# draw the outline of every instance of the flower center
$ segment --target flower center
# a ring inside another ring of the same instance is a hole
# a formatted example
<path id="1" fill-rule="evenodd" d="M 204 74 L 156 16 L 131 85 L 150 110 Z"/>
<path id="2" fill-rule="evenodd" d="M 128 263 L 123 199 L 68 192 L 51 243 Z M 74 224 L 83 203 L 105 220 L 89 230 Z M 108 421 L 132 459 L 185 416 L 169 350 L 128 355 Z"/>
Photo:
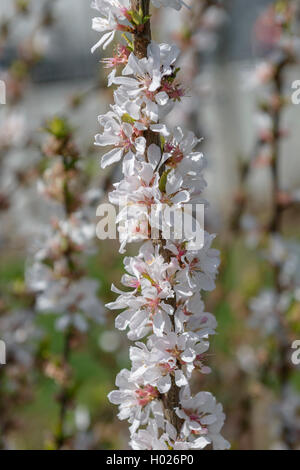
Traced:
<path id="1" fill-rule="evenodd" d="M 159 396 L 158 390 L 154 387 L 150 385 L 146 385 L 145 387 L 140 388 L 135 391 L 136 397 L 137 395 L 138 404 L 141 406 L 145 406 L 155 399 Z"/>

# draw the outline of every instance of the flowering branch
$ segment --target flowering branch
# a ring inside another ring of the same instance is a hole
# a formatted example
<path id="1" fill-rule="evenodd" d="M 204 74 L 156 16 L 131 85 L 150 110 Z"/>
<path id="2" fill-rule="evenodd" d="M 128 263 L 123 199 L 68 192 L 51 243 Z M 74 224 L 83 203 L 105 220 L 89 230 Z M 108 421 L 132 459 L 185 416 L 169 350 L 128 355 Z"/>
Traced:
<path id="1" fill-rule="evenodd" d="M 297 267 L 295 260 L 298 248 L 295 242 L 284 240 L 282 230 L 282 220 L 283 212 L 290 204 L 282 204 L 282 194 L 280 180 L 281 141 L 285 134 L 282 128 L 283 111 L 287 103 L 284 94 L 285 72 L 288 66 L 296 62 L 297 58 L 297 44 L 299 32 L 299 24 L 297 24 L 297 9 L 300 3 L 296 1 L 277 1 L 274 5 L 270 6 L 260 20 L 263 26 L 266 21 L 277 33 L 276 38 L 272 38 L 273 43 L 273 53 L 269 59 L 269 62 L 263 65 L 264 75 L 264 82 L 270 86 L 272 92 L 261 106 L 268 128 L 261 131 L 260 143 L 264 151 L 268 152 L 272 182 L 272 210 L 271 219 L 265 231 L 268 235 L 268 243 L 267 258 L 270 263 L 273 273 L 274 289 L 264 289 L 256 299 L 252 299 L 250 306 L 253 312 L 252 321 L 254 325 L 260 318 L 260 329 L 263 319 L 265 332 L 275 339 L 277 346 L 277 353 L 274 360 L 273 353 L 270 363 L 278 378 L 279 402 L 278 406 L 280 423 L 280 441 L 282 446 L 287 449 L 293 449 L 298 442 L 299 426 L 287 418 L 284 413 L 285 403 L 293 401 L 292 397 L 293 393 L 290 385 L 291 373 L 290 351 L 292 340 L 292 334 L 287 315 L 292 306 L 297 300 L 297 287 L 299 283 L 296 275 Z M 261 26 L 259 22 L 257 31 L 259 34 Z M 289 264 L 293 259 L 293 267 Z"/>
<path id="2" fill-rule="evenodd" d="M 120 405 L 119 419 L 129 419 L 131 438 L 130 444 L 133 449 L 202 449 L 210 444 L 217 449 L 228 448 L 229 444 L 219 435 L 225 418 L 221 407 L 209 392 L 200 392 L 192 398 L 188 381 L 195 370 L 205 374 L 211 370 L 205 365 L 205 354 L 209 346 L 208 337 L 215 332 L 216 322 L 214 316 L 206 312 L 199 292 L 212 290 L 219 263 L 218 252 L 210 247 L 214 237 L 204 232 L 204 242 L 200 249 L 190 227 L 199 222 L 193 214 L 192 206 L 203 202 L 202 194 L 205 184 L 202 173 L 205 166 L 204 156 L 195 149 L 199 141 L 192 132 L 184 132 L 179 126 L 172 132 L 160 121 L 185 94 L 177 78 L 179 70 L 175 65 L 179 52 L 176 46 L 155 43 L 151 38 L 149 7 L 150 1 L 108 0 L 96 0 L 93 4 L 101 16 L 93 19 L 93 28 L 103 34 L 93 50 L 100 46 L 106 47 L 113 39 L 117 31 L 127 31 L 133 35 L 133 43 L 126 39 L 127 45 L 119 45 L 113 58 L 103 61 L 113 68 L 108 80 L 110 85 L 117 85 L 114 95 L 115 103 L 107 114 L 98 117 L 102 132 L 96 136 L 95 144 L 101 146 L 111 145 L 112 149 L 103 155 L 101 164 L 103 168 L 122 160 L 123 178 L 109 195 L 110 201 L 121 208 L 118 218 L 122 254 L 128 241 L 144 241 L 137 256 L 124 258 L 126 272 L 121 283 L 132 290 L 124 292 L 112 285 L 112 290 L 120 296 L 107 308 L 123 310 L 116 319 L 116 327 L 121 330 L 128 329 L 128 338 L 136 343 L 130 348 L 131 370 L 123 370 L 117 375 L 116 385 L 120 388 L 109 394 L 110 402 Z M 180 10 L 183 0 L 151 0 L 155 6 L 170 6 Z M 184 214 L 190 230 L 179 235 L 179 220 Z M 118 66 L 124 66 L 120 76 L 117 72 Z M 171 209 L 176 220 L 169 218 Z M 146 343 L 139 341 L 147 336 Z"/>
<path id="3" fill-rule="evenodd" d="M 171 388 L 162 398 L 166 419 L 173 425 L 179 435 L 183 422 L 177 415 L 175 410 L 179 407 L 180 402 L 179 397 L 180 388 L 176 384 L 173 375 L 171 378 Z M 136 32 L 134 39 L 134 55 L 140 59 L 147 57 L 147 50 L 151 40 L 151 31 L 150 20 L 148 20 L 142 32 Z M 131 0 L 132 10 L 134 12 L 139 12 L 141 8 L 143 15 L 149 15 L 150 0 Z M 146 143 L 147 150 L 151 144 L 155 144 L 160 145 L 160 139 L 158 134 L 148 129 L 145 133 Z M 161 250 L 164 255 L 164 259 L 168 261 L 170 257 L 169 256 L 167 250 Z M 175 303 L 172 298 L 168 303 L 173 309 L 177 308 Z M 172 316 L 172 330 L 175 331 L 174 319 Z M 164 241 L 160 239 L 160 244 L 163 249 L 164 246 Z"/>
<path id="4" fill-rule="evenodd" d="M 37 312 L 54 312 L 60 315 L 56 323 L 56 329 L 63 332 L 63 350 L 61 358 L 45 361 L 45 373 L 59 384 L 60 388 L 57 398 L 59 405 L 59 418 L 54 440 L 50 445 L 58 449 L 64 448 L 67 444 L 68 438 L 65 428 L 66 414 L 73 404 L 75 390 L 75 386 L 70 363 L 70 356 L 75 344 L 88 329 L 88 318 L 101 323 L 102 319 L 103 308 L 97 296 L 97 291 L 99 286 L 97 281 L 87 278 L 79 258 L 80 253 L 89 248 L 94 237 L 94 229 L 89 220 L 89 208 L 91 196 L 89 192 L 84 193 L 79 154 L 72 137 L 72 133 L 68 124 L 64 119 L 56 117 L 49 122 L 46 129 L 50 135 L 43 149 L 45 154 L 48 158 L 48 166 L 43 174 L 43 179 L 40 183 L 39 188 L 42 194 L 58 205 L 58 217 L 52 221 L 52 228 L 47 232 L 46 236 L 35 256 L 34 263 L 27 269 L 27 283 L 31 290 L 37 294 L 36 307 Z"/>

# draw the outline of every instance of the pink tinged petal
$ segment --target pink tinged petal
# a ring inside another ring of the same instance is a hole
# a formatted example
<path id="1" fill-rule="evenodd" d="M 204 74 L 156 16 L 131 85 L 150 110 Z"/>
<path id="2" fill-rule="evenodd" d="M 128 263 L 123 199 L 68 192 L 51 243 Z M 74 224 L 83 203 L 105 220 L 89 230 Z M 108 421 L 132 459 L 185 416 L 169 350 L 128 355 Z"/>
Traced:
<path id="1" fill-rule="evenodd" d="M 123 369 L 117 374 L 116 379 L 116 386 L 120 388 L 128 388 L 128 382 L 130 375 L 130 371 L 126 369 Z"/>
<path id="2" fill-rule="evenodd" d="M 121 331 L 126 329 L 129 324 L 130 320 L 131 314 L 132 313 L 127 310 L 126 311 L 117 316 L 115 320 L 115 327 Z"/>
<path id="3" fill-rule="evenodd" d="M 195 421 L 189 421 L 189 428 L 194 431 L 200 431 L 202 428 L 201 424 Z"/>
<path id="4" fill-rule="evenodd" d="M 149 88 L 149 91 L 153 92 L 155 91 L 160 87 L 161 83 L 160 60 L 160 49 L 158 45 L 154 42 L 151 42 L 149 46 L 148 47 L 148 55 L 152 72 L 152 82 Z"/>
<path id="5" fill-rule="evenodd" d="M 153 169 L 155 169 L 157 166 L 161 158 L 161 152 L 160 148 L 156 145 L 155 144 L 151 144 L 148 149 L 148 153 L 147 154 L 149 163 L 150 163 Z"/>
<path id="6" fill-rule="evenodd" d="M 133 88 L 127 88 L 126 91 L 127 94 L 130 99 L 137 99 L 143 90 L 143 89 L 138 87 L 138 85 Z"/>
<path id="7" fill-rule="evenodd" d="M 182 387 L 188 384 L 187 380 L 182 371 L 180 370 L 176 370 L 175 373 L 175 382 L 178 387 Z"/>
<path id="8" fill-rule="evenodd" d="M 128 114 L 134 119 L 139 119 L 140 115 L 140 106 L 134 102 L 128 101 L 125 106 L 125 109 Z"/>
<path id="9" fill-rule="evenodd" d="M 156 91 L 160 86 L 161 84 L 161 76 L 159 72 L 158 72 L 156 76 L 153 77 L 153 80 L 149 88 L 149 91 L 152 92 Z"/>
<path id="10" fill-rule="evenodd" d="M 221 435 L 215 435 L 217 436 L 213 436 L 213 449 L 216 450 L 221 450 L 230 449 L 231 446 L 229 442 L 224 439 Z"/>
<path id="11" fill-rule="evenodd" d="M 179 143 L 180 143 L 184 136 L 182 129 L 179 126 L 175 127 L 175 128 L 173 132 L 174 139 Z"/>
<path id="12" fill-rule="evenodd" d="M 174 309 L 171 305 L 167 304 L 166 305 L 163 301 L 161 304 L 162 308 L 167 314 L 172 315 L 174 313 Z"/>
<path id="13" fill-rule="evenodd" d="M 185 362 L 193 362 L 195 360 L 196 356 L 195 352 L 188 348 L 181 354 L 181 359 Z"/>
<path id="14" fill-rule="evenodd" d="M 161 376 L 161 372 L 159 368 L 155 365 L 148 366 L 146 365 L 143 367 L 145 368 L 144 377 L 146 382 L 150 383 L 155 385 L 154 382 L 160 380 Z"/>
<path id="15" fill-rule="evenodd" d="M 114 145 L 118 143 L 119 142 L 119 138 L 118 137 L 113 135 L 97 134 L 95 137 L 95 145 L 101 146 Z"/>
<path id="16" fill-rule="evenodd" d="M 166 186 L 166 190 L 167 194 L 171 194 L 176 192 L 180 190 L 183 184 L 183 180 L 182 177 L 178 176 L 176 173 L 172 172 L 173 173 L 170 173 Z"/>
<path id="17" fill-rule="evenodd" d="M 177 432 L 175 428 L 168 420 L 166 423 L 166 431 L 169 437 L 174 441 L 176 440 L 177 436 Z"/>
<path id="18" fill-rule="evenodd" d="M 125 176 L 131 176 L 134 174 L 135 160 L 135 155 L 131 151 L 127 153 L 124 158 L 123 161 L 122 169 Z"/>
<path id="19" fill-rule="evenodd" d="M 109 303 L 106 304 L 106 307 L 111 310 L 123 309 L 123 308 L 127 307 L 127 304 L 125 302 L 123 303 L 117 300 L 117 301 Z"/>
<path id="20" fill-rule="evenodd" d="M 215 286 L 215 282 L 205 274 L 203 273 L 197 273 L 197 279 L 200 289 L 207 290 L 205 291 L 210 291 L 214 290 Z"/>
<path id="21" fill-rule="evenodd" d="M 205 448 L 209 443 L 210 445 L 210 440 L 204 437 L 198 437 L 192 444 L 192 448 L 197 449 L 201 449 Z"/>
<path id="22" fill-rule="evenodd" d="M 158 108 L 157 104 L 149 100 L 147 100 L 146 105 L 146 112 L 149 116 L 152 121 L 157 122 L 158 120 Z"/>
<path id="23" fill-rule="evenodd" d="M 131 87 L 135 89 L 139 86 L 139 82 L 136 79 L 128 77 L 123 77 L 119 76 L 121 77 L 115 77 L 113 81 L 114 84 L 121 85 L 128 87 Z"/>
<path id="24" fill-rule="evenodd" d="M 123 123 L 123 130 L 125 134 L 128 138 L 131 138 L 133 133 L 133 129 L 131 124 L 127 123 Z"/>
<path id="25" fill-rule="evenodd" d="M 190 194 L 189 192 L 184 190 L 185 191 L 181 191 L 173 196 L 172 199 L 173 204 L 178 204 L 188 202 L 190 199 Z"/>
<path id="26" fill-rule="evenodd" d="M 143 154 L 144 154 L 146 146 L 146 139 L 143 137 L 138 137 L 135 141 L 135 146 L 138 153 Z"/>
<path id="27" fill-rule="evenodd" d="M 140 175 L 143 181 L 148 185 L 153 178 L 153 169 L 151 165 L 149 164 L 144 164 L 142 169 L 140 173 Z M 155 296 L 156 291 L 154 290 L 153 291 Z"/>
<path id="28" fill-rule="evenodd" d="M 169 98 L 166 92 L 160 92 L 155 95 L 155 99 L 158 105 L 163 106 L 167 104 L 169 100 Z"/>
<path id="29" fill-rule="evenodd" d="M 145 322 L 147 321 L 149 316 L 147 311 L 145 310 L 141 310 L 143 311 L 137 311 L 131 318 L 130 323 L 130 327 L 133 331 L 134 330 L 139 327 Z"/>
<path id="30" fill-rule="evenodd" d="M 108 21 L 103 19 L 99 17 L 94 17 L 92 20 L 92 29 L 95 31 L 103 33 L 104 32 L 109 30 L 110 31 L 111 29 Z"/>
<path id="31" fill-rule="evenodd" d="M 135 122 L 135 124 L 134 125 L 137 130 L 142 130 L 140 131 L 145 130 L 148 128 L 145 126 L 145 125 L 139 122 Z"/>
<path id="32" fill-rule="evenodd" d="M 163 337 L 163 333 L 165 329 L 165 322 L 161 314 L 159 313 L 158 313 L 154 316 L 153 327 L 153 331 L 155 335 L 159 337 Z"/>
<path id="33" fill-rule="evenodd" d="M 141 423 L 140 420 L 136 419 L 135 419 L 132 424 L 129 428 L 130 433 L 131 435 L 135 433 L 139 427 Z M 119 418 L 121 420 L 120 416 L 120 412 L 118 416 Z M 124 417 L 124 419 L 126 419 L 129 417 Z"/>
<path id="34" fill-rule="evenodd" d="M 128 63 L 124 69 L 123 68 L 122 74 L 125 75 L 135 74 L 136 75 L 143 76 L 144 74 L 145 73 L 143 69 L 140 65 L 139 61 L 136 56 L 132 53 L 129 57 L 128 59 Z"/>
<path id="35" fill-rule="evenodd" d="M 120 392 L 122 391 L 115 391 L 117 390 L 113 391 L 108 394 L 108 398 L 111 403 L 118 405 L 122 403 L 124 399 L 124 393 Z"/>
<path id="36" fill-rule="evenodd" d="M 98 42 L 91 48 L 91 52 L 94 53 L 96 49 L 97 49 L 103 45 L 103 49 L 107 49 L 106 48 L 113 40 L 115 35 L 115 31 L 111 31 L 109 32 L 104 34 Z"/>
<path id="37" fill-rule="evenodd" d="M 176 410 L 176 415 L 180 418 L 184 420 L 188 419 L 187 418 L 187 417 L 186 413 L 182 410 L 178 408 Z"/>
<path id="38" fill-rule="evenodd" d="M 111 286 L 111 291 L 118 294 L 122 295 L 126 293 L 124 292 L 119 289 L 113 284 Z M 108 303 L 107 305 L 109 305 Z"/>
<path id="39" fill-rule="evenodd" d="M 102 158 L 101 163 L 101 167 L 104 169 L 110 165 L 115 163 L 121 160 L 123 154 L 123 150 L 121 149 L 114 149 L 109 152 L 105 154 Z"/>
<path id="40" fill-rule="evenodd" d="M 160 393 L 166 393 L 170 390 L 171 386 L 171 379 L 169 375 L 160 378 L 157 383 L 157 387 Z"/>
<path id="41" fill-rule="evenodd" d="M 205 417 L 201 418 L 201 423 L 205 425 L 206 423 L 206 425 L 210 425 L 216 422 L 217 420 L 217 416 L 216 416 L 212 414 L 211 415 L 203 416 Z"/>
<path id="42" fill-rule="evenodd" d="M 157 132 L 164 136 L 164 137 L 168 137 L 170 134 L 170 133 L 166 125 L 162 124 L 154 124 L 150 126 L 150 128 L 153 132 Z"/>
<path id="43" fill-rule="evenodd" d="M 173 45 L 170 50 L 169 54 L 168 55 L 168 62 L 169 66 L 173 64 L 177 59 L 180 53 L 180 49 L 177 46 Z"/>
<path id="44" fill-rule="evenodd" d="M 114 68 L 111 73 L 108 76 L 108 87 L 109 87 L 114 83 L 116 74 L 116 70 Z"/>

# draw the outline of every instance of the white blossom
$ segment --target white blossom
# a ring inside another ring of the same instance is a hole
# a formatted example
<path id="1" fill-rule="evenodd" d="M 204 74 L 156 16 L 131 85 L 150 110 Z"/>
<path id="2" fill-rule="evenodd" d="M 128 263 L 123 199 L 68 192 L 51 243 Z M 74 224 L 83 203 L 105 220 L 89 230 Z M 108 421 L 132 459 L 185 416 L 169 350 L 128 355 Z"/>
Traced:
<path id="1" fill-rule="evenodd" d="M 119 85 L 119 88 L 114 93 L 116 105 L 123 114 L 129 114 L 134 120 L 141 120 L 145 119 L 155 123 L 167 113 L 171 110 L 175 100 L 179 99 L 183 96 L 184 92 L 176 82 L 176 61 L 180 52 L 177 47 L 164 44 L 157 45 L 153 40 L 148 47 L 148 58 L 140 59 L 136 58 L 132 52 L 128 59 L 128 63 L 124 69 L 121 76 L 116 76 L 116 70 L 114 69 L 109 76 L 109 85 Z"/>
<path id="2" fill-rule="evenodd" d="M 102 46 L 104 50 L 114 39 L 116 31 L 119 30 L 123 31 L 129 25 L 127 12 L 130 10 L 130 0 L 93 0 L 92 4 L 92 8 L 96 9 L 100 14 L 102 16 L 93 18 L 92 29 L 98 32 L 103 33 L 99 41 L 93 46 L 92 51 L 93 52 L 98 48 Z"/>
<path id="3" fill-rule="evenodd" d="M 160 401 L 158 400 L 159 396 L 159 392 L 157 388 L 149 384 L 143 384 L 143 382 L 135 382 L 130 379 L 130 371 L 124 369 L 117 375 L 116 384 L 119 389 L 109 393 L 108 397 L 111 403 L 119 405 L 119 412 L 118 416 L 121 421 L 127 419 L 131 425 L 130 430 L 133 434 L 141 425 L 147 424 L 151 411 L 158 422 L 163 422 L 163 409 Z"/>
<path id="4" fill-rule="evenodd" d="M 218 405 L 214 396 L 208 392 L 200 392 L 193 397 L 191 397 L 191 392 L 187 386 L 181 393 L 180 402 L 181 408 L 177 410 L 177 415 L 184 420 L 182 431 L 183 435 L 190 436 L 191 432 L 195 436 L 202 436 L 206 438 L 208 442 L 212 444 L 215 450 L 229 449 L 229 443 L 220 435 L 220 431 L 224 423 L 225 417 L 221 403 Z"/>

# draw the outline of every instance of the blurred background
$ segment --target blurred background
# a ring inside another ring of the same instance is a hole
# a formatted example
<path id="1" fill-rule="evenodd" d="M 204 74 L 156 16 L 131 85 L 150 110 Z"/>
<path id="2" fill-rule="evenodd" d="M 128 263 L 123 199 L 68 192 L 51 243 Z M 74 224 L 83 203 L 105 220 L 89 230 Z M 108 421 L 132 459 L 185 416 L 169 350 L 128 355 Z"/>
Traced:
<path id="1" fill-rule="evenodd" d="M 215 245 L 220 249 L 222 261 L 216 290 L 205 297 L 207 309 L 215 314 L 219 323 L 218 334 L 212 341 L 208 361 L 213 373 L 195 379 L 194 388 L 211 391 L 223 405 L 227 416 L 224 435 L 234 449 L 263 449 L 300 448 L 300 368 L 290 361 L 293 340 L 300 339 L 300 161 L 299 157 L 300 105 L 292 104 L 292 83 L 300 78 L 299 1 L 233 0 L 215 2 L 190 0 L 191 10 L 153 9 L 152 23 L 153 37 L 156 41 L 176 43 L 182 49 L 180 75 L 187 95 L 175 107 L 168 119 L 169 126 L 181 125 L 204 137 L 202 148 L 207 160 L 207 198 L 210 203 L 206 218 L 207 230 L 218 233 Z M 68 126 L 76 152 L 80 157 L 80 189 L 86 194 L 96 194 L 97 203 L 107 198 L 107 192 L 120 176 L 119 167 L 103 171 L 99 164 L 101 153 L 92 143 L 98 131 L 97 116 L 106 112 L 112 100 L 112 90 L 106 87 L 107 71 L 102 64 L 99 49 L 93 56 L 89 51 L 99 37 L 91 29 L 91 19 L 95 14 L 86 0 L 0 0 L 0 79 L 6 83 L 6 104 L 0 104 L 0 337 L 7 345 L 7 365 L 0 365 L 0 448 L 25 449 L 50 449 L 58 447 L 61 419 L 62 390 L 66 392 L 64 381 L 64 330 L 57 326 L 58 312 L 38 313 L 36 294 L 27 283 L 27 273 L 42 238 L 53 217 L 61 214 L 58 204 L 41 195 L 40 186 L 51 157 L 49 134 L 57 138 L 56 128 Z M 64 448 L 87 449 L 128 449 L 128 424 L 118 421 L 116 408 L 108 402 L 107 395 L 114 387 L 115 376 L 121 368 L 129 366 L 127 336 L 114 328 L 114 314 L 103 307 L 103 321 L 81 329 L 74 340 L 68 366 L 72 375 L 72 386 L 68 387 L 68 405 L 64 411 Z M 111 282 L 119 287 L 123 268 L 118 242 L 94 240 L 93 250 L 80 254 L 87 277 L 98 282 L 97 296 L 103 305 L 116 297 L 110 290 Z M 281 325 L 272 320 L 275 316 L 274 294 L 279 303 L 288 297 Z M 279 161 L 279 183 L 274 196 L 273 152 Z M 278 328 L 284 328 L 287 343 L 284 350 L 278 348 Z M 281 221 L 275 228 L 268 223 L 273 218 L 274 202 Z M 96 209 L 89 211 L 91 227 L 97 224 Z M 276 284 L 279 268 L 283 274 L 280 289 Z M 280 90 L 275 78 L 280 67 Z M 278 118 L 280 128 L 274 133 L 274 122 Z M 131 246 L 128 253 L 136 253 L 138 246 Z"/>

